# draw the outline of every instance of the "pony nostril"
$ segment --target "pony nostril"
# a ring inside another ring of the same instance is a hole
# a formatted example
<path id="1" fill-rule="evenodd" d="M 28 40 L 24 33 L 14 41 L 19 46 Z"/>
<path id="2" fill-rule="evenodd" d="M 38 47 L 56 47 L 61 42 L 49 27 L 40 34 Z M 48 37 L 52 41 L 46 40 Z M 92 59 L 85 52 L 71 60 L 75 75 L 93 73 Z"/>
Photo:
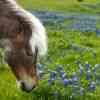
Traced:
<path id="1" fill-rule="evenodd" d="M 27 84 L 28 83 L 23 82 L 22 81 L 20 86 L 22 90 L 28 92 L 32 91 L 33 88 L 35 88 L 35 86 Z"/>
<path id="2" fill-rule="evenodd" d="M 25 85 L 25 83 L 23 82 L 21 82 L 21 88 L 24 92 L 26 90 Z"/>

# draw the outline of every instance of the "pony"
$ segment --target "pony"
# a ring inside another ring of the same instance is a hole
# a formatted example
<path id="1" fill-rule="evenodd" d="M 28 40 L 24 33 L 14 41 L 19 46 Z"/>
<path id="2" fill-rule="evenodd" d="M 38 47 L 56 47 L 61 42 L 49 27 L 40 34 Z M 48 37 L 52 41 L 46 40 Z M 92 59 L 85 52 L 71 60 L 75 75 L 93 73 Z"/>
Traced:
<path id="1" fill-rule="evenodd" d="M 4 49 L 5 57 L 4 57 L 12 72 L 15 76 L 17 81 L 18 86 L 24 91 L 29 92 L 38 85 L 38 78 L 36 66 L 37 62 L 37 59 L 42 57 L 46 54 L 47 50 L 47 38 L 46 31 L 43 25 L 40 20 L 28 11 L 24 9 L 18 4 L 16 0 L 0 0 L 0 48 L 2 48 Z"/>

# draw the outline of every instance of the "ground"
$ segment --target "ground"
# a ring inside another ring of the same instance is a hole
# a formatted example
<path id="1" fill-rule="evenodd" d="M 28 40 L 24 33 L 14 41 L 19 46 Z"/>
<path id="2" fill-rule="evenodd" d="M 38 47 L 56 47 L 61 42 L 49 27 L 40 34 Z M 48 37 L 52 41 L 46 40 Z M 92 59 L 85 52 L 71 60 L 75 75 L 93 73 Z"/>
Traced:
<path id="1" fill-rule="evenodd" d="M 96 32 L 85 32 L 83 33 L 78 30 L 76 31 L 67 31 L 62 29 L 62 27 L 57 27 L 61 25 L 55 25 L 52 27 L 50 23 L 44 23 L 45 26 L 47 30 L 48 36 L 48 53 L 45 57 L 45 58 L 41 60 L 41 63 L 44 68 L 45 73 L 43 79 L 40 80 L 39 85 L 37 88 L 30 93 L 26 93 L 17 88 L 16 84 L 16 80 L 14 76 L 11 71 L 4 62 L 2 59 L 0 65 L 1 66 L 0 71 L 0 99 L 3 100 L 100 100 L 100 85 L 96 85 L 96 89 L 92 92 L 87 89 L 89 83 L 96 81 L 95 77 L 93 73 L 93 69 L 95 65 L 100 63 L 100 37 L 98 36 L 97 36 Z M 29 10 L 31 11 L 35 10 L 37 11 L 56 12 L 67 15 L 68 14 L 72 12 L 72 13 L 85 14 L 95 15 L 100 14 L 100 7 L 97 5 L 100 5 L 100 1 L 98 0 L 83 0 L 83 2 L 79 2 L 76 0 L 28 0 L 19 0 L 19 2 L 24 8 Z M 59 64 L 63 66 L 64 73 L 65 73 L 67 78 L 69 79 L 73 76 L 71 75 L 76 72 L 78 76 L 79 80 L 78 86 L 84 88 L 83 96 L 79 96 L 80 92 L 74 96 L 72 96 L 73 91 L 72 89 L 72 85 L 64 86 L 58 75 L 56 81 L 55 79 L 55 84 L 51 85 L 52 84 L 48 84 L 49 74 L 50 73 L 55 70 L 56 63 L 57 64 Z M 85 70 L 86 64 L 87 60 L 91 66 L 89 72 L 90 70 L 90 78 L 92 79 L 87 80 L 85 79 L 87 75 L 86 74 L 86 68 Z M 76 62 L 78 62 L 82 64 L 83 68 L 83 73 L 81 77 Z M 69 25 L 70 21 L 66 20 L 63 24 Z M 1 49 L 1 53 L 0 57 L 2 58 L 2 51 Z M 96 25 L 99 29 L 100 24 Z M 97 72 L 100 73 L 100 71 Z"/>

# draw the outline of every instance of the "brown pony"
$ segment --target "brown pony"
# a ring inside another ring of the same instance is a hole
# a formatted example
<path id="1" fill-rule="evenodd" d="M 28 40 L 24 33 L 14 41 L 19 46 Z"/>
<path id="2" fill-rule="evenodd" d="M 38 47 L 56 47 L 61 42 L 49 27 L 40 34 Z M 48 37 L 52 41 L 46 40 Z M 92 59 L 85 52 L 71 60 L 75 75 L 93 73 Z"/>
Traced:
<path id="1" fill-rule="evenodd" d="M 4 48 L 5 52 L 5 59 L 15 76 L 16 76 L 18 85 L 21 89 L 28 92 L 32 90 L 37 84 L 37 74 L 36 70 L 37 56 L 41 56 L 44 55 L 47 50 L 47 39 L 45 31 L 45 29 L 39 20 L 33 15 L 19 6 L 16 2 L 15 0 L 0 0 L 0 47 Z"/>

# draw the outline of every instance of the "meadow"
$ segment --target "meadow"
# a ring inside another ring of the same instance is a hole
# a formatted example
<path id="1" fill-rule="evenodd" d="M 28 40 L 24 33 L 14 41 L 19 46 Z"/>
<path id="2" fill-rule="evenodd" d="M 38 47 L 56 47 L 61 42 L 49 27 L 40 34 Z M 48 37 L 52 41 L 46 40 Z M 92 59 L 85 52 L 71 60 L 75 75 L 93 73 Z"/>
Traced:
<path id="1" fill-rule="evenodd" d="M 0 50 L 0 56 L 1 60 L 0 65 L 0 100 L 90 100 L 100 100 L 100 70 L 99 66 L 100 62 L 100 24 L 99 19 L 100 9 L 99 4 L 100 6 L 100 1 L 98 0 L 83 0 L 83 2 L 79 2 L 76 0 L 28 0 L 19 0 L 19 2 L 24 8 L 37 15 L 43 22 L 48 34 L 48 52 L 44 59 L 41 59 L 37 66 L 40 73 L 39 85 L 30 93 L 26 93 L 17 88 L 16 83 L 16 79 L 7 65 L 3 60 L 3 50 Z M 87 18 L 87 20 L 91 19 L 90 21 L 86 21 Z M 41 13 L 43 15 L 38 15 Z M 85 19 L 83 18 L 85 15 Z"/>

